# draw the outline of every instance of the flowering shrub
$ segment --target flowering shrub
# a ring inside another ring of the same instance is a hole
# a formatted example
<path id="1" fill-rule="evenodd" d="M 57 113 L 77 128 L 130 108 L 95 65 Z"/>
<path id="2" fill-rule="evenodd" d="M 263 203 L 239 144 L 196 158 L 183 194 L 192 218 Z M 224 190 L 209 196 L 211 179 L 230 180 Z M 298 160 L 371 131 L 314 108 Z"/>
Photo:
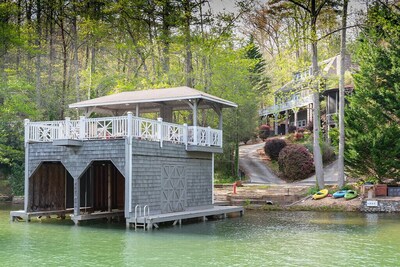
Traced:
<path id="1" fill-rule="evenodd" d="M 272 139 L 267 139 L 267 140 L 264 147 L 265 154 L 269 156 L 271 159 L 272 160 L 277 160 L 280 152 L 287 144 L 285 140 L 276 138 L 270 138 Z"/>
<path id="2" fill-rule="evenodd" d="M 259 136 L 261 139 L 265 139 L 269 137 L 271 129 L 270 130 L 270 126 L 265 124 L 266 125 L 261 125 L 259 128 Z"/>
<path id="3" fill-rule="evenodd" d="M 294 144 L 284 147 L 279 154 L 278 161 L 279 169 L 287 179 L 294 180 L 301 180 L 307 178 L 310 174 L 314 172 L 313 158 L 311 154 L 303 145 Z"/>

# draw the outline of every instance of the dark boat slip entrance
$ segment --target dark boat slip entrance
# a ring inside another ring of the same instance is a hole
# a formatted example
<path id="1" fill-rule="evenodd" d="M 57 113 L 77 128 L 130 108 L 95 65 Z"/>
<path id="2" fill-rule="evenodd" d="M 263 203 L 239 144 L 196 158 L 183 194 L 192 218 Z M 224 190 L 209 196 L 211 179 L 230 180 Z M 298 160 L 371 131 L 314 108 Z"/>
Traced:
<path id="1" fill-rule="evenodd" d="M 111 161 L 93 161 L 80 178 L 80 206 L 83 213 L 100 212 L 123 211 L 125 201 L 124 197 L 125 185 L 124 177 L 118 170 Z M 74 206 L 74 181 L 72 177 L 61 162 L 43 162 L 32 175 L 29 180 L 29 185 L 30 195 L 28 207 L 28 212 L 58 211 L 65 211 L 65 213 L 72 213 Z"/>

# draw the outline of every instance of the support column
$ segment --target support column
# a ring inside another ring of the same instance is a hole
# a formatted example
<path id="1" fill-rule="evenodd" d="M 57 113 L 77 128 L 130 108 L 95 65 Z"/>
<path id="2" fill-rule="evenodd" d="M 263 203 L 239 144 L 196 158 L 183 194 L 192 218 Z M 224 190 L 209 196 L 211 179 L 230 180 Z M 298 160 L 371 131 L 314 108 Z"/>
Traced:
<path id="1" fill-rule="evenodd" d="M 24 143 L 25 147 L 25 172 L 24 181 L 24 211 L 26 212 L 28 211 L 29 191 L 29 128 L 28 123 L 29 125 L 29 119 L 25 119 L 24 121 L 25 131 L 25 139 Z"/>
<path id="2" fill-rule="evenodd" d="M 80 179 L 78 178 L 74 178 L 74 216 L 79 216 L 80 214 Z M 75 224 L 77 224 L 77 221 L 75 221 Z"/>
<path id="3" fill-rule="evenodd" d="M 107 166 L 108 171 L 108 175 L 107 179 L 108 183 L 108 199 L 107 197 L 108 203 L 108 211 L 111 212 L 112 208 L 111 190 L 111 166 L 110 162 Z"/>
<path id="4" fill-rule="evenodd" d="M 275 135 L 278 135 L 278 113 L 275 113 L 274 116 L 274 125 Z"/>
<path id="5" fill-rule="evenodd" d="M 288 134 L 289 130 L 289 113 L 287 109 L 285 112 L 285 118 L 286 116 L 285 123 L 285 134 Z"/>
<path id="6" fill-rule="evenodd" d="M 212 153 L 212 204 L 214 205 L 215 202 L 214 197 L 215 199 L 214 194 L 214 184 L 215 180 L 214 173 L 214 165 L 215 167 L 214 163 L 215 165 L 214 160 L 214 153 Z"/>
<path id="7" fill-rule="evenodd" d="M 292 110 L 294 114 L 294 125 L 297 129 L 298 125 L 298 114 L 299 108 L 293 108 Z"/>

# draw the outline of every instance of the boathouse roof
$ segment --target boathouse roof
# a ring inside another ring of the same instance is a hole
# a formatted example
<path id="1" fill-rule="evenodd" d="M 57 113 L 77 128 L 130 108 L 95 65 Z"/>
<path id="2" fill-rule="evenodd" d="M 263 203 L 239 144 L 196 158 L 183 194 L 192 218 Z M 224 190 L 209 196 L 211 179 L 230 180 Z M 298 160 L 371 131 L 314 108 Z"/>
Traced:
<path id="1" fill-rule="evenodd" d="M 134 109 L 136 105 L 140 105 L 140 111 L 143 113 L 156 111 L 162 106 L 167 106 L 171 107 L 175 110 L 191 110 L 189 103 L 195 100 L 198 100 L 198 108 L 212 108 L 215 104 L 221 108 L 236 107 L 238 105 L 232 102 L 206 93 L 186 86 L 180 87 L 134 91 L 129 91 L 100 97 L 75 103 L 69 105 L 70 108 L 82 109 L 87 111 L 91 109 L 98 112 L 117 113 L 128 111 Z"/>

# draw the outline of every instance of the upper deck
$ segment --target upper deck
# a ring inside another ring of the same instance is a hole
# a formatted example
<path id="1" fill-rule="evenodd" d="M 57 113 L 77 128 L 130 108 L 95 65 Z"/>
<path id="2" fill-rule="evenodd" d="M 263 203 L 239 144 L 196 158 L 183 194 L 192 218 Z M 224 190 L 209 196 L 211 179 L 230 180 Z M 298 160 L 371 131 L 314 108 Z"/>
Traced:
<path id="1" fill-rule="evenodd" d="M 159 142 L 161 147 L 164 142 L 171 142 L 185 145 L 187 150 L 189 146 L 222 148 L 222 130 L 214 129 L 207 127 L 193 126 L 183 125 L 165 122 L 160 118 L 157 120 L 153 120 L 134 116 L 129 111 L 126 116 L 95 118 L 88 118 L 81 116 L 79 120 L 72 120 L 69 118 L 59 121 L 53 121 L 33 122 L 25 120 L 25 143 L 36 142 L 51 142 L 61 144 L 60 141 L 66 140 L 77 141 L 69 143 L 71 145 L 79 145 L 79 141 L 90 140 L 105 140 L 119 138 L 134 138 Z"/>

